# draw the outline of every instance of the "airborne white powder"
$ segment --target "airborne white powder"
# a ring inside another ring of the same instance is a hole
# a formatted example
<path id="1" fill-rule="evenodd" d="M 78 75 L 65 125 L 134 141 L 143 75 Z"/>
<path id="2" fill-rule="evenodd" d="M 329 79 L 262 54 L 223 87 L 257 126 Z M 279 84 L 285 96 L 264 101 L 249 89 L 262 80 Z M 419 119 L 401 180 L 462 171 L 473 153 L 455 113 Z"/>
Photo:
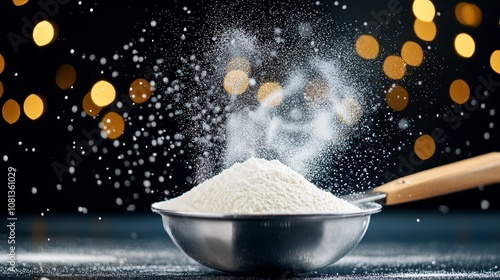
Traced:
<path id="1" fill-rule="evenodd" d="M 154 206 L 164 209 L 187 212 L 229 214 L 301 214 L 334 213 L 359 210 L 359 208 L 341 199 L 326 191 L 321 190 L 311 183 L 301 175 L 277 160 L 270 161 L 257 158 L 251 158 L 242 163 L 236 163 L 224 171 L 200 184 L 177 198 L 158 203 Z"/>

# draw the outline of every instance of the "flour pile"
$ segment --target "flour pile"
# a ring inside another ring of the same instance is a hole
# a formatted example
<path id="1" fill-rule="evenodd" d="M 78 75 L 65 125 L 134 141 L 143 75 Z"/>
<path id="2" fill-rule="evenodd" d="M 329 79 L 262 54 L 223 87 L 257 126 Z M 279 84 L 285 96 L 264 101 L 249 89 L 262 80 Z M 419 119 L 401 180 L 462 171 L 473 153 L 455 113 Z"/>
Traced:
<path id="1" fill-rule="evenodd" d="M 176 198 L 156 204 L 156 206 L 163 209 L 187 212 L 229 214 L 299 214 L 334 213 L 359 210 L 359 208 L 329 193 L 318 188 L 307 180 L 301 175 L 277 160 L 270 161 L 257 158 L 251 158 L 242 163 L 236 163 L 229 168 L 195 187 L 191 190 Z"/>

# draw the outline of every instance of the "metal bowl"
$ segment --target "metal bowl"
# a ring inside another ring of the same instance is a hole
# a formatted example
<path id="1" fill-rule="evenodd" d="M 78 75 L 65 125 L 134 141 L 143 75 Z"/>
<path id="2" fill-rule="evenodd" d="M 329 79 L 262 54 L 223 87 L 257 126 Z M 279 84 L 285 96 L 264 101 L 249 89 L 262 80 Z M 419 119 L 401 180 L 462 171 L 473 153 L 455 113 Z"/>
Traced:
<path id="1" fill-rule="evenodd" d="M 327 214 L 271 215 L 225 215 L 179 212 L 170 211 L 159 208 L 159 203 L 152 204 L 152 210 L 161 215 L 164 227 L 168 234 L 176 245 L 185 253 L 194 260 L 208 267 L 218 270 L 231 273 L 256 274 L 270 274 L 301 273 L 319 269 L 335 263 L 355 248 L 365 234 L 371 215 L 380 211 L 382 206 L 374 203 L 365 203 L 357 205 L 361 210 L 350 212 Z"/>

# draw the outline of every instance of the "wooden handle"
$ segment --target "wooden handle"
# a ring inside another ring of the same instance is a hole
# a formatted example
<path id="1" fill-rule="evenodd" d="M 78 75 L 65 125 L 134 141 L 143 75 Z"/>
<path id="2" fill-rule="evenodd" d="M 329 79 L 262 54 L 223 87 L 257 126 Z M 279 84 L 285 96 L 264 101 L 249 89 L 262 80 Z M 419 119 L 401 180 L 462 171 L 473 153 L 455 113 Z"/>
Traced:
<path id="1" fill-rule="evenodd" d="M 466 190 L 482 185 L 486 185 L 496 183 L 500 183 L 500 152 L 493 152 L 434 168 L 403 177 L 375 188 L 374 191 L 386 193 L 387 194 L 385 205 L 391 205 L 414 201 Z"/>

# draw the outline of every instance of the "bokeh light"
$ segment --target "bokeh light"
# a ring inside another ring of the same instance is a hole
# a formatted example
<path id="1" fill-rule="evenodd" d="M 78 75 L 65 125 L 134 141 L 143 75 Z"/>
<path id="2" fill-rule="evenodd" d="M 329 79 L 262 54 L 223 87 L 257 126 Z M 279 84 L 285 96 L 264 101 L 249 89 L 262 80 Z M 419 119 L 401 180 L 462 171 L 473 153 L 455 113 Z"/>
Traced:
<path id="1" fill-rule="evenodd" d="M 71 88 L 74 84 L 76 80 L 76 71 L 74 67 L 72 65 L 68 64 L 63 64 L 58 68 L 56 72 L 55 79 L 56 83 L 60 89 L 65 90 Z"/>
<path id="2" fill-rule="evenodd" d="M 357 52 L 359 56 L 365 59 L 374 59 L 378 56 L 380 47 L 378 41 L 373 36 L 364 34 L 358 37 L 356 41 L 355 47 Z"/>
<path id="3" fill-rule="evenodd" d="M 143 103 L 150 99 L 152 92 L 150 83 L 146 80 L 142 78 L 136 78 L 131 84 L 129 88 L 129 95 L 132 101 L 138 104 L 139 104 Z"/>
<path id="4" fill-rule="evenodd" d="M 33 30 L 33 39 L 34 41 L 37 46 L 45 46 L 51 43 L 56 39 L 57 35 L 57 26 L 53 23 L 49 21 L 45 20 L 43 20 L 36 24 Z"/>
<path id="5" fill-rule="evenodd" d="M 408 41 L 404 43 L 404 44 L 401 51 L 401 56 L 404 61 L 407 64 L 411 66 L 420 66 L 423 60 L 423 51 L 419 44 L 415 42 L 411 41 Z"/>
<path id="6" fill-rule="evenodd" d="M 232 57 L 227 64 L 226 69 L 226 73 L 230 72 L 234 70 L 240 70 L 246 73 L 247 75 L 250 74 L 251 69 L 251 65 L 249 61 L 249 60 L 243 57 Z"/>
<path id="7" fill-rule="evenodd" d="M 425 22 L 419 19 L 416 19 L 414 23 L 414 31 L 418 38 L 422 39 L 421 40 L 429 42 L 434 40 L 436 36 L 437 32 L 437 28 L 434 22 Z"/>
<path id="8" fill-rule="evenodd" d="M 102 107 L 97 106 L 92 100 L 90 91 L 84 97 L 82 101 L 82 105 L 83 109 L 87 115 L 94 117 L 95 116 L 101 111 Z"/>
<path id="9" fill-rule="evenodd" d="M 2 73 L 5 67 L 5 60 L 2 54 L 0 52 L 0 74 Z"/>
<path id="10" fill-rule="evenodd" d="M 461 56 L 465 58 L 471 58 L 475 51 L 475 43 L 473 38 L 468 34 L 464 33 L 459 33 L 455 38 L 454 44 L 456 52 Z"/>
<path id="11" fill-rule="evenodd" d="M 336 114 L 340 121 L 345 124 L 349 126 L 351 126 L 357 123 L 360 119 L 362 115 L 362 109 L 358 102 L 355 100 L 351 98 L 343 98 L 340 102 L 340 106 L 337 107 Z"/>
<path id="12" fill-rule="evenodd" d="M 226 92 L 233 95 L 237 95 L 241 94 L 247 90 L 249 83 L 249 79 L 246 73 L 241 70 L 233 70 L 229 72 L 228 72 L 225 77 L 223 82 L 223 86 Z"/>
<path id="13" fill-rule="evenodd" d="M 400 85 L 395 85 L 397 86 L 390 87 L 387 92 L 386 97 L 386 101 L 389 107 L 393 109 L 393 110 L 400 111 L 404 110 L 407 106 L 409 102 L 409 96 L 408 92 L 405 88 Z"/>
<path id="14" fill-rule="evenodd" d="M 34 120 L 35 120 L 41 117 L 45 110 L 45 107 L 44 102 L 42 98 L 36 94 L 31 94 L 25 99 L 24 103 L 23 108 L 25 114 L 29 119 Z"/>
<path id="15" fill-rule="evenodd" d="M 461 2 L 456 5 L 455 12 L 456 19 L 462 24 L 466 26 L 476 27 L 479 26 L 482 20 L 482 13 L 480 9 L 477 5 L 465 2 Z"/>
<path id="16" fill-rule="evenodd" d="M 29 0 L 13 0 L 14 5 L 17 6 L 21 6 L 27 3 Z"/>
<path id="17" fill-rule="evenodd" d="M 449 93 L 452 100 L 458 104 L 464 104 L 469 99 L 470 95 L 470 88 L 466 81 L 465 81 L 461 79 L 457 79 L 452 82 L 449 89 Z"/>
<path id="18" fill-rule="evenodd" d="M 269 107 L 273 108 L 277 106 L 282 102 L 284 95 L 282 88 L 280 85 L 274 82 L 267 82 L 263 84 L 262 84 L 258 91 L 257 96 L 258 101 L 263 105 Z"/>
<path id="19" fill-rule="evenodd" d="M 3 84 L 0 80 L 0 99 L 2 97 L 4 89 Z"/>
<path id="20" fill-rule="evenodd" d="M 104 132 L 108 139 L 115 139 L 121 136 L 124 132 L 125 127 L 125 123 L 124 120 L 122 116 L 115 112 L 109 112 L 103 117 L 102 122 L 102 131 Z"/>
<path id="21" fill-rule="evenodd" d="M 21 112 L 19 104 L 14 100 L 12 99 L 8 99 L 4 104 L 2 108 L 2 115 L 5 121 L 10 124 L 14 124 L 19 119 Z"/>
<path id="22" fill-rule="evenodd" d="M 436 149 L 436 145 L 434 140 L 430 135 L 426 134 L 425 134 L 421 136 L 415 141 L 414 147 L 414 151 L 419 158 L 423 160 L 426 160 L 430 158 L 434 155 Z"/>
<path id="23" fill-rule="evenodd" d="M 412 9 L 415 16 L 415 17 L 422 21 L 426 22 L 430 22 L 434 19 L 435 13 L 436 13 L 435 8 L 432 2 L 428 0 L 416 0 L 413 2 Z"/>
<path id="24" fill-rule="evenodd" d="M 114 100 L 116 96 L 116 92 L 114 86 L 110 83 L 104 80 L 101 80 L 94 84 L 94 85 L 91 90 L 91 96 L 92 100 L 97 106 L 104 107 L 112 103 Z"/>
<path id="25" fill-rule="evenodd" d="M 308 102 L 318 104 L 322 103 L 327 100 L 330 89 L 327 83 L 323 80 L 316 79 L 311 81 L 306 85 L 306 86 L 304 90 L 304 99 Z"/>
<path id="26" fill-rule="evenodd" d="M 494 71 L 499 74 L 500 74 L 500 50 L 496 50 L 491 54 L 490 59 L 490 65 L 493 70 Z"/>
<path id="27" fill-rule="evenodd" d="M 406 72 L 406 66 L 402 58 L 396 55 L 389 55 L 384 61 L 383 66 L 383 70 L 387 77 L 396 80 L 403 78 Z"/>

